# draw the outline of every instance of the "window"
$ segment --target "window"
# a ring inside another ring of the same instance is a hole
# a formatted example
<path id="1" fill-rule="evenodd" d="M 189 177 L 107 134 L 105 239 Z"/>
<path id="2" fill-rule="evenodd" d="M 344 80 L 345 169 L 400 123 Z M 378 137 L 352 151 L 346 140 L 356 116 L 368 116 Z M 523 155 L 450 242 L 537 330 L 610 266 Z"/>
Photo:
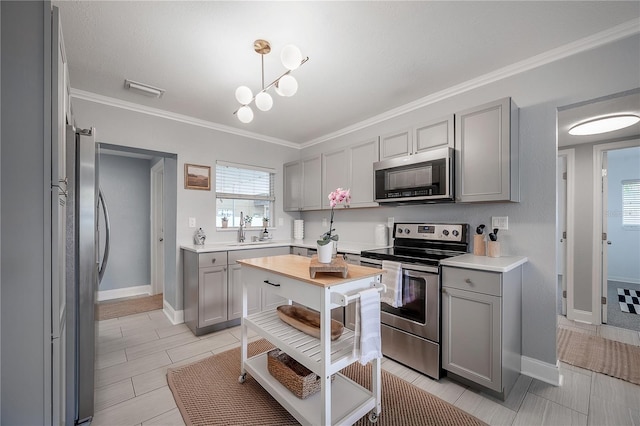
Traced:
<path id="1" fill-rule="evenodd" d="M 218 161 L 216 165 L 216 227 L 239 227 L 241 219 L 241 213 L 244 217 L 246 227 L 262 227 L 264 217 L 270 220 L 269 224 L 273 227 L 272 216 L 274 209 L 274 190 L 275 170 L 261 167 L 229 163 Z M 227 223 L 223 223 L 223 218 L 227 218 Z"/>
<path id="2" fill-rule="evenodd" d="M 622 180 L 622 202 L 623 204 L 622 209 L 623 213 L 622 222 L 624 228 L 640 229 L 640 179 L 636 179 L 632 180 Z"/>

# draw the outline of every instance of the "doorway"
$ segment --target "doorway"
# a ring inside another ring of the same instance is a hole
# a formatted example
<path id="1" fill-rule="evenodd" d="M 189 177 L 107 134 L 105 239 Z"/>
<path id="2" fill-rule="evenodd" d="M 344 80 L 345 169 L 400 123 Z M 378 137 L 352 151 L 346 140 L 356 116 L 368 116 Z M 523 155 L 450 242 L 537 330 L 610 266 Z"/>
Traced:
<path id="1" fill-rule="evenodd" d="M 594 166 L 602 179 L 594 185 L 595 214 L 596 228 L 593 245 L 594 266 L 600 266 L 594 275 L 594 285 L 597 289 L 602 302 L 600 312 L 601 322 L 616 327 L 640 331 L 640 309 L 636 308 L 634 296 L 640 296 L 640 219 L 640 140 L 631 140 L 594 146 Z"/>
<path id="2" fill-rule="evenodd" d="M 557 202 L 556 232 L 557 240 L 557 267 L 558 283 L 557 296 L 558 302 L 557 313 L 574 320 L 576 316 L 573 310 L 574 288 L 573 284 L 574 256 L 574 241 L 575 169 L 575 149 L 565 149 L 558 151 L 557 162 L 557 186 L 556 190 Z"/>

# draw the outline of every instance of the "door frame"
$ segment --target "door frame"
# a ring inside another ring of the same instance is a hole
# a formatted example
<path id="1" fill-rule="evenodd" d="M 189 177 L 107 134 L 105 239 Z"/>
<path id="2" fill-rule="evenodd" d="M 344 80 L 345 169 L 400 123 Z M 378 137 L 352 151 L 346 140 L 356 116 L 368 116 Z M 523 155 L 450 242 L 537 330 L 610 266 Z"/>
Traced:
<path id="1" fill-rule="evenodd" d="M 150 257 L 151 294 L 155 294 L 164 293 L 164 262 L 158 262 L 158 256 L 163 256 L 164 254 L 159 252 L 161 246 L 164 252 L 164 244 L 159 244 L 160 239 L 164 237 L 163 232 L 158 232 L 159 226 L 164 229 L 163 197 L 164 191 L 163 185 L 158 185 L 158 180 L 163 178 L 164 170 L 164 157 L 150 168 L 151 182 L 150 198 L 151 217 L 150 248 L 151 252 Z M 162 277 L 162 281 L 159 285 L 159 277 Z"/>
<path id="2" fill-rule="evenodd" d="M 566 230 L 565 245 L 566 254 L 563 281 L 566 281 L 567 300 L 566 301 L 566 315 L 568 319 L 575 320 L 577 316 L 574 306 L 574 267 L 575 235 L 574 231 L 575 223 L 575 148 L 558 150 L 557 157 L 566 157 L 566 171 L 567 175 L 566 194 L 566 211 L 565 226 Z"/>
<path id="3" fill-rule="evenodd" d="M 608 279 L 603 275 L 606 271 L 602 264 L 603 260 L 603 214 L 602 167 L 604 152 L 621 149 L 640 146 L 640 139 L 632 139 L 630 140 L 597 144 L 593 146 L 593 215 L 592 262 L 592 308 L 594 324 L 598 325 L 602 324 L 603 310 L 607 309 L 608 302 L 602 305 L 603 287 Z"/>

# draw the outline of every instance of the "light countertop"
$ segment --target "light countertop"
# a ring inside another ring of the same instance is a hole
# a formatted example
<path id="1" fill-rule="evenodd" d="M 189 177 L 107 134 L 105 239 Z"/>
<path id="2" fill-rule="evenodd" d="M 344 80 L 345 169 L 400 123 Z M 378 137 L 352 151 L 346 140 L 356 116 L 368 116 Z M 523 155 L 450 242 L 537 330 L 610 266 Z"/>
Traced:
<path id="1" fill-rule="evenodd" d="M 463 268 L 497 272 L 507 272 L 529 261 L 526 256 L 507 256 L 496 258 L 485 256 L 478 256 L 471 254 L 465 254 L 463 255 L 457 256 L 445 259 L 440 261 L 441 265 Z"/>
<path id="2" fill-rule="evenodd" d="M 348 273 L 345 279 L 341 275 L 329 274 L 317 274 L 315 278 L 310 278 L 310 274 L 309 270 L 311 259 L 307 257 L 292 255 L 275 256 L 238 260 L 242 267 L 251 267 L 278 274 L 290 278 L 318 286 L 327 287 L 361 279 L 374 277 L 387 272 L 381 269 L 356 265 L 348 265 Z"/>
<path id="3" fill-rule="evenodd" d="M 316 240 L 309 239 L 301 240 L 292 240 L 272 240 L 264 242 L 246 242 L 242 243 L 232 242 L 219 242 L 201 245 L 181 245 L 180 248 L 186 250 L 198 253 L 203 253 L 225 251 L 230 251 L 250 249 L 282 247 L 289 246 L 291 247 L 316 248 L 317 244 Z M 377 246 L 373 243 L 359 243 L 338 241 L 338 252 L 359 255 L 361 251 L 385 247 L 388 246 Z"/>

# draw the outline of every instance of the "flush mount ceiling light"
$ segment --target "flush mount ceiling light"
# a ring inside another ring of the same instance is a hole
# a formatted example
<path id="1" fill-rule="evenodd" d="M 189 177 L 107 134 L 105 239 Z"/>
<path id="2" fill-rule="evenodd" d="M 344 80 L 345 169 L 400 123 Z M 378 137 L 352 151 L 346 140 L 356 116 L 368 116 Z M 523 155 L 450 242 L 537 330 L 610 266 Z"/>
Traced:
<path id="1" fill-rule="evenodd" d="M 127 89 L 138 92 L 138 93 L 153 97 L 160 98 L 164 94 L 165 90 L 160 88 L 151 86 L 143 83 L 137 82 L 127 79 L 126 78 L 124 84 Z"/>
<path id="2" fill-rule="evenodd" d="M 273 105 L 273 97 L 267 92 L 272 86 L 278 95 L 285 97 L 293 96 L 297 92 L 298 84 L 295 78 L 289 74 L 308 61 L 309 57 L 303 58 L 299 49 L 293 45 L 288 45 L 284 47 L 281 53 L 281 63 L 288 70 L 266 86 L 264 82 L 264 56 L 271 51 L 270 43 L 265 40 L 259 39 L 254 42 L 254 50 L 261 55 L 262 74 L 262 89 L 254 96 L 250 88 L 246 86 L 241 86 L 236 89 L 235 95 L 237 100 L 241 105 L 234 113 L 242 123 L 250 123 L 254 117 L 253 111 L 249 105 L 252 101 L 255 101 L 255 106 L 262 111 L 269 111 Z"/>
<path id="3" fill-rule="evenodd" d="M 634 114 L 617 114 L 593 119 L 577 124 L 570 128 L 569 134 L 576 136 L 600 134 L 617 130 L 628 127 L 637 123 L 640 121 L 640 117 Z"/>

